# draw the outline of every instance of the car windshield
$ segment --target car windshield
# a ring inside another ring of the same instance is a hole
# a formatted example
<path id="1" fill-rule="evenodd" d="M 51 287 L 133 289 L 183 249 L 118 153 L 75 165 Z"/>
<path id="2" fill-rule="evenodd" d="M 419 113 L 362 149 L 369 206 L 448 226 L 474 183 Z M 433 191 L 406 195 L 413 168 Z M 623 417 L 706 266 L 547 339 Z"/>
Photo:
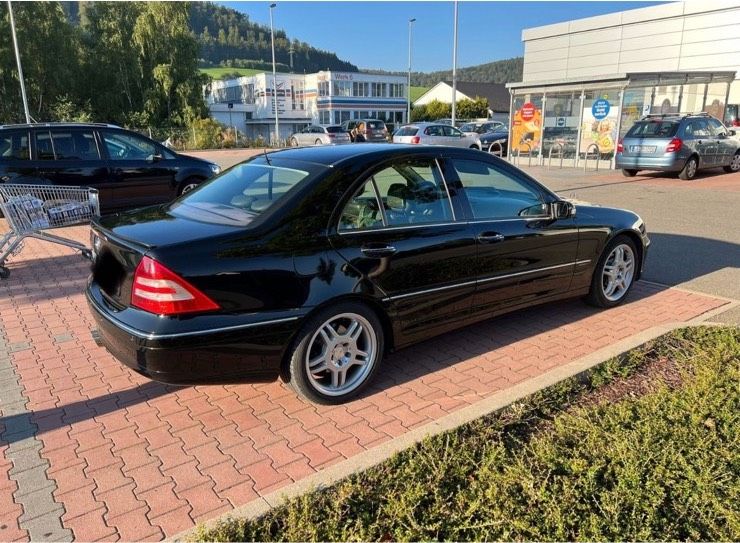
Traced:
<path id="1" fill-rule="evenodd" d="M 176 200 L 170 208 L 172 214 L 200 221 L 238 226 L 247 225 L 257 216 L 265 212 L 283 198 L 302 181 L 309 176 L 309 172 L 296 169 L 259 164 L 244 163 L 233 167 L 220 176 L 204 184 Z"/>
<path id="2" fill-rule="evenodd" d="M 330 127 L 326 127 L 326 132 L 329 133 L 341 133 L 346 131 L 340 126 L 328 126 Z"/>
<path id="3" fill-rule="evenodd" d="M 679 125 L 678 121 L 668 121 L 655 119 L 647 121 L 639 121 L 635 123 L 625 136 L 627 138 L 671 138 L 675 136 Z"/>
<path id="4" fill-rule="evenodd" d="M 367 124 L 368 127 L 374 129 L 383 129 L 385 126 L 383 122 L 384 121 L 368 121 Z"/>
<path id="5" fill-rule="evenodd" d="M 477 132 L 477 129 L 481 126 L 474 123 L 466 123 L 466 124 L 461 125 L 460 130 L 464 132 Z"/>

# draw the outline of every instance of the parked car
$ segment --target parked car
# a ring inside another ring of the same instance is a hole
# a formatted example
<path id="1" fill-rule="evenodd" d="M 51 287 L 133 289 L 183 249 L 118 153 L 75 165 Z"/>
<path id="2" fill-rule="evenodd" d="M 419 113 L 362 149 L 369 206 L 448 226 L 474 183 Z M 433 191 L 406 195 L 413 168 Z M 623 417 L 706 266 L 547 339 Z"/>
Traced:
<path id="1" fill-rule="evenodd" d="M 294 147 L 304 145 L 319 145 L 342 144 L 351 142 L 349 134 L 338 125 L 328 126 L 310 125 L 298 132 L 292 134 L 289 140 L 290 145 Z"/>
<path id="2" fill-rule="evenodd" d="M 475 135 L 466 135 L 458 129 L 449 125 L 434 123 L 418 123 L 404 126 L 397 130 L 393 136 L 393 143 L 427 144 L 432 145 L 444 145 L 456 147 L 461 147 L 481 149 L 480 139 Z"/>
<path id="3" fill-rule="evenodd" d="M 641 273 L 649 242 L 642 219 L 630 211 L 576 204 L 560 198 L 521 170 L 490 154 L 448 147 L 382 144 L 300 148 L 256 155 L 172 203 L 97 219 L 92 226 L 93 266 L 86 293 L 102 344 L 124 364 L 154 380 L 181 384 L 267 380 L 282 376 L 303 396 L 320 403 L 340 403 L 359 393 L 377 371 L 386 353 L 495 315 L 552 300 L 583 296 L 593 305 L 610 308 L 622 302 Z"/>
<path id="4" fill-rule="evenodd" d="M 62 185 L 92 187 L 98 190 L 102 213 L 166 202 L 192 189 L 221 171 L 216 163 L 177 153 L 142 135 L 113 125 L 77 123 L 41 123 L 0 126 L 0 182 L 51 185 Z"/>
<path id="5" fill-rule="evenodd" d="M 368 119 L 364 120 L 358 120 L 353 130 L 353 142 L 387 142 L 388 131 L 384 122 L 385 121 L 374 119 Z"/>
<path id="6" fill-rule="evenodd" d="M 463 124 L 459 127 L 462 132 L 472 135 L 475 134 L 483 134 L 501 129 L 506 129 L 506 126 L 501 121 L 490 121 L 486 122 L 471 122 Z"/>
<path id="7" fill-rule="evenodd" d="M 634 176 L 641 170 L 653 170 L 677 173 L 681 179 L 692 180 L 700 169 L 721 167 L 727 172 L 740 172 L 740 142 L 730 137 L 735 135 L 735 131 L 726 127 L 717 119 L 704 113 L 679 116 L 675 115 L 650 115 L 636 122 L 617 145 L 616 167 L 621 169 L 625 176 Z"/>
<path id="8" fill-rule="evenodd" d="M 509 132 L 507 126 L 501 126 L 494 130 L 484 133 L 479 136 L 480 144 L 480 149 L 500 156 L 507 156 L 508 152 L 508 142 Z"/>
<path id="9" fill-rule="evenodd" d="M 351 142 L 355 142 L 354 129 L 358 122 L 357 120 L 346 120 L 341 123 L 342 130 L 348 133 L 350 137 Z"/>
<path id="10" fill-rule="evenodd" d="M 433 121 L 432 122 L 436 124 L 443 124 L 452 126 L 453 122 L 451 118 L 441 118 Z"/>

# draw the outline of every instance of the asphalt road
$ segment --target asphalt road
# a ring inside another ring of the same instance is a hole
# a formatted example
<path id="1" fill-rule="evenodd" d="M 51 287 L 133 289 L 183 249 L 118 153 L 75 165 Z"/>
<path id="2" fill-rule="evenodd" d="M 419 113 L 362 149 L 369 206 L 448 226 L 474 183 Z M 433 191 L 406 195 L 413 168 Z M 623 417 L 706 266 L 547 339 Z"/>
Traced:
<path id="1" fill-rule="evenodd" d="M 652 242 L 644 278 L 655 282 L 733 299 L 740 300 L 740 173 L 728 174 L 719 169 L 701 172 L 696 181 L 686 182 L 663 174 L 647 174 L 625 179 L 619 171 L 582 172 L 584 170 L 531 167 L 527 171 L 559 194 L 597 204 L 630 209 L 638 213 L 645 221 Z M 251 150 L 197 152 L 197 156 L 213 160 L 225 168 L 260 151 Z M 740 308 L 726 316 L 728 320 L 740 323 Z"/>

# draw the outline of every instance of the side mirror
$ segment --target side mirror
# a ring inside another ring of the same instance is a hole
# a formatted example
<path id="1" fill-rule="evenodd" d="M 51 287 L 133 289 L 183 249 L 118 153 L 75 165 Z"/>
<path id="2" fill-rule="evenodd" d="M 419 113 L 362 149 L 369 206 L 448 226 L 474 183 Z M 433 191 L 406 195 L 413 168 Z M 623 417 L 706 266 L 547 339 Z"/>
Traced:
<path id="1" fill-rule="evenodd" d="M 553 217 L 556 219 L 566 219 L 575 216 L 576 212 L 576 208 L 572 203 L 567 201 L 561 200 L 562 201 L 553 202 L 552 205 Z"/>

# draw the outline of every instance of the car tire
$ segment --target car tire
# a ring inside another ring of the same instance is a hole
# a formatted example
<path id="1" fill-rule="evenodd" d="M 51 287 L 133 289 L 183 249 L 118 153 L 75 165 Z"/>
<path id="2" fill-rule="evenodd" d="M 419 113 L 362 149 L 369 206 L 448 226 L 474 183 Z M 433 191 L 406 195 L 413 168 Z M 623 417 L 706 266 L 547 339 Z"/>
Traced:
<path id="1" fill-rule="evenodd" d="M 293 147 L 298 147 L 298 142 L 296 138 L 294 137 L 290 139 L 290 146 Z"/>
<path id="2" fill-rule="evenodd" d="M 322 141 L 321 140 L 317 138 L 314 143 L 314 145 L 322 145 Z"/>
<path id="3" fill-rule="evenodd" d="M 321 404 L 340 404 L 360 393 L 371 380 L 381 362 L 384 351 L 384 337 L 382 325 L 375 312 L 364 304 L 353 302 L 342 302 L 326 308 L 313 315 L 303 326 L 294 341 L 288 364 L 288 377 L 290 384 L 298 394 L 310 401 Z"/>
<path id="4" fill-rule="evenodd" d="M 683 180 L 693 180 L 695 177 L 698 170 L 698 161 L 696 157 L 692 155 L 687 161 L 684 167 L 679 174 L 679 178 Z"/>
<path id="5" fill-rule="evenodd" d="M 198 178 L 191 177 L 182 182 L 178 192 L 178 196 L 185 194 L 196 188 L 203 181 Z"/>
<path id="6" fill-rule="evenodd" d="M 626 177 L 633 177 L 638 173 L 638 169 L 622 169 L 622 174 Z"/>
<path id="7" fill-rule="evenodd" d="M 728 173 L 731 173 L 740 171 L 740 151 L 737 151 L 733 157 L 729 165 L 723 167 L 724 171 Z"/>
<path id="8" fill-rule="evenodd" d="M 635 281 L 640 264 L 639 257 L 635 244 L 632 239 L 625 235 L 619 235 L 609 242 L 600 257 L 594 272 L 589 293 L 584 300 L 595 307 L 606 308 L 617 306 L 625 300 Z"/>

